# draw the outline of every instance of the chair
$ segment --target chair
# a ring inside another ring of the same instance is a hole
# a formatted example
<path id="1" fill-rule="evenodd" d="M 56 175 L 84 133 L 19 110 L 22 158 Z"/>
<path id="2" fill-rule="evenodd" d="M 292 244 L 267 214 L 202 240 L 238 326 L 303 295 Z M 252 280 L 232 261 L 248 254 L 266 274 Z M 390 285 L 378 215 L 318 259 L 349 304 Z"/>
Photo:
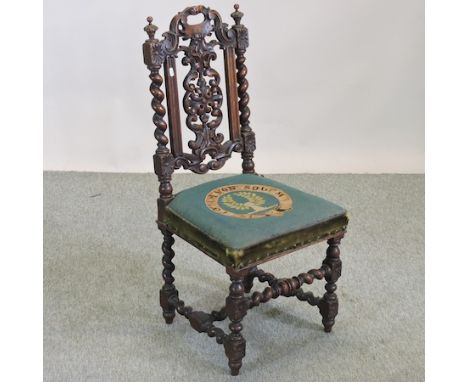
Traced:
<path id="1" fill-rule="evenodd" d="M 148 24 L 144 29 L 149 37 L 143 44 L 144 61 L 150 72 L 153 116 L 157 149 L 154 155 L 154 167 L 160 183 L 159 190 L 157 224 L 163 235 L 162 258 L 164 284 L 160 292 L 160 302 L 166 323 L 171 324 L 177 312 L 188 319 L 194 329 L 216 339 L 217 344 L 223 344 L 232 376 L 238 374 L 245 354 L 246 342 L 242 334 L 242 321 L 249 309 L 281 296 L 297 298 L 319 308 L 325 330 L 330 333 L 338 311 L 338 299 L 336 293 L 336 283 L 341 274 L 341 265 L 339 245 L 346 231 L 348 219 L 344 209 L 328 201 L 258 175 L 254 168 L 255 136 L 249 122 L 250 113 L 245 53 L 249 42 L 247 28 L 241 24 L 242 14 L 237 4 L 233 13 L 234 25 L 229 27 L 215 10 L 200 5 L 186 8 L 172 19 L 169 29 L 160 41 L 154 37 L 157 30 L 151 17 L 147 18 Z M 231 281 L 228 296 L 222 309 L 208 313 L 193 310 L 179 298 L 173 276 L 174 234 L 183 239 L 225 267 Z M 325 259 L 320 267 L 290 278 L 278 278 L 256 267 L 260 264 L 314 243 L 327 240 L 328 246 Z M 208 182 L 174 194 L 171 182 L 173 171 L 183 168 L 198 174 L 220 169 L 233 153 L 240 153 L 242 158 L 242 174 Z M 185 152 L 183 147 L 176 66 L 177 56 L 183 56 L 181 63 L 189 68 L 183 82 L 184 94 L 182 103 L 186 116 L 185 123 L 195 137 L 188 142 L 189 152 Z M 223 51 L 229 139 L 217 132 L 223 117 L 221 106 L 224 98 L 221 88 L 221 76 L 211 65 L 217 57 L 215 47 Z M 320 298 L 300 288 L 304 284 L 310 284 L 316 279 L 326 279 L 325 294 Z M 261 292 L 250 293 L 255 278 L 269 285 Z M 230 319 L 229 334 L 213 324 L 226 318 Z M 167 96 L 167 124 L 165 116 L 163 81 Z M 196 15 L 204 19 L 193 25 L 189 19 Z M 169 137 L 165 134 L 169 125 Z"/>

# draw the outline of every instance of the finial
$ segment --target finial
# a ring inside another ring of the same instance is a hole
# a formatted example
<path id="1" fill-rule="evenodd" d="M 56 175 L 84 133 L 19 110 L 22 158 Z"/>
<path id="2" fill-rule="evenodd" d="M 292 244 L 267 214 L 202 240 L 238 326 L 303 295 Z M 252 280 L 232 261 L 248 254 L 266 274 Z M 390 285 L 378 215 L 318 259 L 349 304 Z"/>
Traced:
<path id="1" fill-rule="evenodd" d="M 243 13 L 239 11 L 239 4 L 235 4 L 234 7 L 235 11 L 231 14 L 231 17 L 235 20 L 235 24 L 238 25 L 240 25 L 241 18 L 242 18 L 244 14 Z"/>
<path id="2" fill-rule="evenodd" d="M 144 31 L 148 34 L 150 40 L 153 40 L 155 34 L 158 29 L 158 27 L 152 24 L 153 18 L 150 16 L 148 16 L 147 19 L 148 25 L 144 27 Z"/>

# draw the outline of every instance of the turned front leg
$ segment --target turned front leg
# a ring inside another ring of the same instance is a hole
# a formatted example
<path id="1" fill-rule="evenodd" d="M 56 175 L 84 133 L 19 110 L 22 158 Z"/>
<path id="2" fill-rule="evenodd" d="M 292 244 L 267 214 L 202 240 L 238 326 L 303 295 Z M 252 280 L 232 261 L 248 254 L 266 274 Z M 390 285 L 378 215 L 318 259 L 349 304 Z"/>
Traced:
<path id="1" fill-rule="evenodd" d="M 224 343 L 225 352 L 228 358 L 228 363 L 233 376 L 238 375 L 242 364 L 242 360 L 245 355 L 246 342 L 241 333 L 243 327 L 241 321 L 246 314 L 248 309 L 248 305 L 246 297 L 244 295 L 246 277 L 248 276 L 249 270 L 238 271 L 231 268 L 227 268 L 227 271 L 231 278 L 231 284 L 229 290 L 229 295 L 226 299 L 226 312 L 231 322 L 229 323 L 230 334 L 225 338 Z"/>
<path id="2" fill-rule="evenodd" d="M 172 274 L 175 269 L 175 266 L 172 261 L 175 254 L 172 248 L 174 241 L 173 235 L 169 230 L 162 229 L 163 239 L 162 249 L 163 253 L 162 261 L 163 267 L 162 275 L 165 283 L 160 291 L 160 304 L 163 310 L 163 316 L 167 324 L 171 324 L 175 316 L 175 312 L 176 308 L 171 301 L 177 300 L 178 293 L 174 284 L 174 278 Z"/>
<path id="3" fill-rule="evenodd" d="M 325 285 L 326 292 L 319 302 L 318 306 L 321 314 L 325 332 L 330 332 L 335 322 L 335 318 L 338 313 L 338 298 L 335 292 L 337 288 L 336 283 L 341 275 L 342 263 L 340 259 L 340 252 L 339 245 L 343 236 L 329 239 L 327 242 L 329 246 L 326 253 L 326 257 L 323 263 L 322 269 L 326 269 L 325 278 L 327 282 L 326 287 Z"/>

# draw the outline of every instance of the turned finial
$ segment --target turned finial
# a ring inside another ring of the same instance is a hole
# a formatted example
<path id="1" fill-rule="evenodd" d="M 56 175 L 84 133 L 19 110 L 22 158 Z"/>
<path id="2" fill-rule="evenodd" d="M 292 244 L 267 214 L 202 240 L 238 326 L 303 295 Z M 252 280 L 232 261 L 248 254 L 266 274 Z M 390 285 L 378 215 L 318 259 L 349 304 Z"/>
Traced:
<path id="1" fill-rule="evenodd" d="M 150 40 L 153 40 L 155 34 L 158 29 L 158 27 L 152 24 L 153 18 L 150 16 L 148 16 L 147 19 L 148 25 L 144 27 L 144 31 L 148 34 Z"/>
<path id="2" fill-rule="evenodd" d="M 240 25 L 241 18 L 242 18 L 244 14 L 243 13 L 239 11 L 239 4 L 235 4 L 234 7 L 235 11 L 231 14 L 231 17 L 235 20 L 235 24 L 238 25 Z"/>

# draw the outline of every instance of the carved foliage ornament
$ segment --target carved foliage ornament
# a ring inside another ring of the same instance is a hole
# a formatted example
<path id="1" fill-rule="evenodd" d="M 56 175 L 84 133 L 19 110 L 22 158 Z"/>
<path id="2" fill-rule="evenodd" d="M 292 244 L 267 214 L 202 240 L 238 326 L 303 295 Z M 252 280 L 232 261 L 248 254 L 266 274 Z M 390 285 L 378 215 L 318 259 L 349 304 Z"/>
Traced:
<path id="1" fill-rule="evenodd" d="M 220 43 L 214 40 L 207 42 L 203 34 L 198 34 L 191 38 L 189 47 L 179 47 L 185 54 L 182 60 L 182 64 L 191 67 L 183 82 L 185 93 L 183 100 L 183 107 L 187 114 L 186 121 L 187 127 L 195 133 L 195 139 L 188 142 L 193 154 L 186 154 L 175 158 L 175 168 L 184 167 L 201 174 L 211 169 L 219 169 L 230 156 L 232 152 L 240 150 L 241 146 L 239 142 L 224 141 L 224 135 L 215 131 L 222 122 L 223 115 L 221 110 L 223 95 L 220 86 L 220 74 L 211 66 L 211 62 L 218 57 L 213 48 Z M 208 154 L 213 159 L 206 163 L 202 163 Z"/>
<path id="2" fill-rule="evenodd" d="M 244 47 L 248 45 L 247 29 L 239 24 L 240 18 L 235 18 L 236 24 L 230 29 L 227 24 L 223 23 L 219 13 L 204 6 L 193 6 L 185 9 L 177 14 L 171 21 L 169 31 L 164 33 L 161 41 L 154 38 L 157 28 L 151 23 L 152 19 L 148 19 L 149 24 L 145 29 L 149 37 L 143 46 L 145 62 L 150 69 L 155 68 L 160 69 L 167 57 L 177 57 L 177 53 L 184 53 L 182 64 L 189 67 L 189 71 L 183 82 L 185 93 L 183 100 L 183 108 L 187 114 L 186 125 L 195 135 L 195 139 L 188 142 L 192 153 L 182 153 L 174 158 L 173 168 L 183 167 L 198 173 L 204 173 L 211 169 L 215 170 L 222 167 L 233 151 L 238 152 L 242 150 L 242 144 L 240 140 L 230 141 L 224 141 L 224 135 L 215 131 L 221 123 L 223 115 L 221 110 L 223 95 L 220 86 L 220 74 L 210 65 L 217 57 L 214 47 L 219 46 L 223 49 Z M 203 21 L 197 24 L 189 24 L 188 17 L 199 14 L 203 15 Z M 179 45 L 181 39 L 190 41 L 188 46 Z M 214 33 L 217 39 L 207 40 Z M 212 158 L 205 163 L 206 155 Z M 242 13 L 235 11 L 236 17 Z"/>

